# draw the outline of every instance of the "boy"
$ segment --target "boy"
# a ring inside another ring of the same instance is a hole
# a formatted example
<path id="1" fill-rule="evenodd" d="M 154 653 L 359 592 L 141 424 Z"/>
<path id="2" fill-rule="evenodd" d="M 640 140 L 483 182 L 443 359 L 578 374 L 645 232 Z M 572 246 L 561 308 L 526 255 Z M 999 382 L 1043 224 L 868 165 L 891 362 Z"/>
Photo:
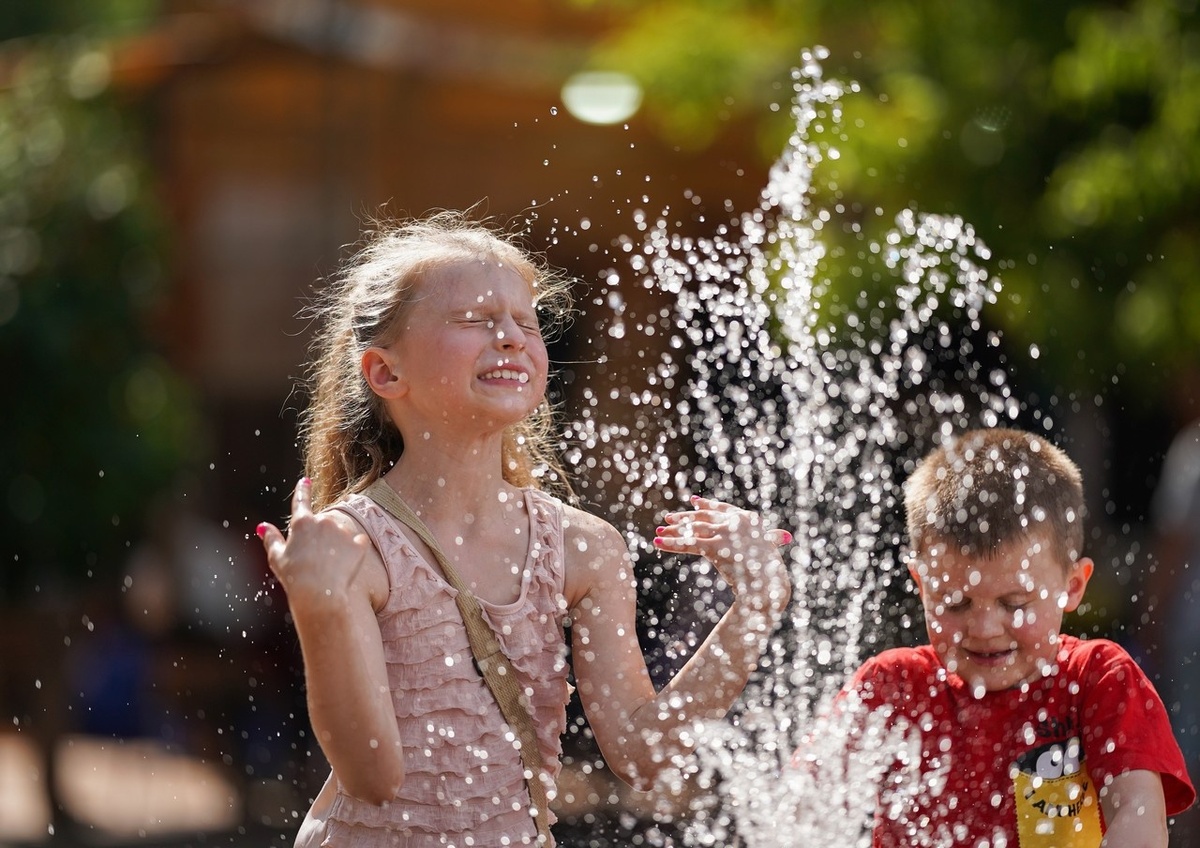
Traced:
<path id="1" fill-rule="evenodd" d="M 1065 612 L 1078 608 L 1094 566 L 1082 553 L 1083 492 L 1079 470 L 1064 453 L 1039 436 L 1013 429 L 972 430 L 923 458 L 904 487 L 911 555 L 908 567 L 921 596 L 930 644 L 887 651 L 864 663 L 839 696 L 842 707 L 860 703 L 869 712 L 920 732 L 917 790 L 905 790 L 900 757 L 880 795 L 873 826 L 875 846 L 958 845 L 986 848 L 1167 846 L 1167 817 L 1186 809 L 1196 797 L 1162 703 L 1147 678 L 1123 649 L 1104 639 L 1081 640 L 1058 632 Z"/>

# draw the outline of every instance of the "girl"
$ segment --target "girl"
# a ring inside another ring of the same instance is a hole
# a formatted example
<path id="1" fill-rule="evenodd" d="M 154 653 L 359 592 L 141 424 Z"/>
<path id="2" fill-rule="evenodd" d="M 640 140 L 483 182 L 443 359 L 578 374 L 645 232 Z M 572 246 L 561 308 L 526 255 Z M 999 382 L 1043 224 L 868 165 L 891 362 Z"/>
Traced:
<path id="1" fill-rule="evenodd" d="M 670 514 L 654 541 L 660 550 L 709 556 L 736 594 L 734 602 L 694 656 L 669 684 L 656 693 L 635 634 L 636 597 L 630 558 L 621 534 L 608 524 L 541 491 L 544 478 L 564 478 L 548 447 L 547 352 L 539 327 L 538 309 L 563 317 L 567 281 L 556 278 L 504 237 L 448 212 L 378 232 L 330 286 L 318 307 L 323 323 L 315 343 L 311 402 L 302 427 L 307 475 L 295 488 L 287 534 L 266 522 L 258 527 L 273 572 L 284 587 L 303 655 L 310 722 L 333 771 L 301 826 L 296 846 L 554 845 L 533 791 L 553 801 L 569 695 L 563 617 L 571 617 L 573 672 L 589 724 L 609 768 L 636 789 L 647 790 L 689 751 L 695 722 L 722 717 L 741 691 L 790 599 L 790 578 L 773 542 L 788 540 L 785 531 L 764 531 L 757 516 L 714 500 L 694 498 L 695 512 Z M 517 678 L 543 765 L 530 769 L 473 658 L 466 625 L 434 546 L 473 595 Z M 429 531 L 424 537 L 380 505 L 398 493 Z M 387 499 L 363 493 L 381 479 Z"/>

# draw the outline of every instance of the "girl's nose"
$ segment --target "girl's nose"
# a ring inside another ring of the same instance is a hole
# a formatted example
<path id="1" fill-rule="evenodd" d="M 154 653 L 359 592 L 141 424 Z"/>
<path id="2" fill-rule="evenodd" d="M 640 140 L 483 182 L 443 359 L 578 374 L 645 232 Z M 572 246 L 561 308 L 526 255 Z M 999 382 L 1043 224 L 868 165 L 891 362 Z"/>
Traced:
<path id="1" fill-rule="evenodd" d="M 510 317 L 498 321 L 495 326 L 497 342 L 505 349 L 523 350 L 527 345 L 526 330 Z"/>

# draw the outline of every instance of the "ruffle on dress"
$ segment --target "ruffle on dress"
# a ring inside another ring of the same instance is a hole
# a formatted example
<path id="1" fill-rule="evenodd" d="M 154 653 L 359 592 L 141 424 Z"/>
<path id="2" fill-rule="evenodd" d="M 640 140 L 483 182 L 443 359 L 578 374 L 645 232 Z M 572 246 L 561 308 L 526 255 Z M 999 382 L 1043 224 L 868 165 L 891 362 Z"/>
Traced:
<path id="1" fill-rule="evenodd" d="M 489 689 L 476 668 L 453 589 L 409 541 L 400 524 L 373 501 L 362 495 L 353 495 L 338 506 L 361 523 L 378 547 L 389 575 L 389 599 L 378 615 L 392 697 L 405 754 L 406 779 L 396 799 L 387 805 L 371 805 L 346 794 L 340 786 L 325 825 L 323 846 L 424 848 L 428 846 L 488 846 L 536 844 L 536 825 L 529 813 L 530 800 L 515 735 L 504 720 Z M 561 768 L 561 735 L 565 728 L 569 689 L 563 621 L 565 613 L 561 503 L 536 490 L 524 490 L 532 534 L 519 597 L 513 604 L 499 605 L 479 599 L 483 615 L 510 660 L 530 703 L 544 765 L 543 781 L 553 788 Z"/>

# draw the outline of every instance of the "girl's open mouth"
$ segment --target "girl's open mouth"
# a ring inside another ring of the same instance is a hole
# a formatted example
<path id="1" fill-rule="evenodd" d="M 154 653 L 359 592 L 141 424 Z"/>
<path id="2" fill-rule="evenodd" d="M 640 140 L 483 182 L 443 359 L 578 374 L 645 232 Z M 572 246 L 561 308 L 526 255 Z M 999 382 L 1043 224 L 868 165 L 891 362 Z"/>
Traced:
<path id="1" fill-rule="evenodd" d="M 487 380 L 508 380 L 526 384 L 529 380 L 529 374 L 525 372 L 507 368 L 505 369 L 498 369 L 487 372 L 482 375 L 482 379 Z"/>

